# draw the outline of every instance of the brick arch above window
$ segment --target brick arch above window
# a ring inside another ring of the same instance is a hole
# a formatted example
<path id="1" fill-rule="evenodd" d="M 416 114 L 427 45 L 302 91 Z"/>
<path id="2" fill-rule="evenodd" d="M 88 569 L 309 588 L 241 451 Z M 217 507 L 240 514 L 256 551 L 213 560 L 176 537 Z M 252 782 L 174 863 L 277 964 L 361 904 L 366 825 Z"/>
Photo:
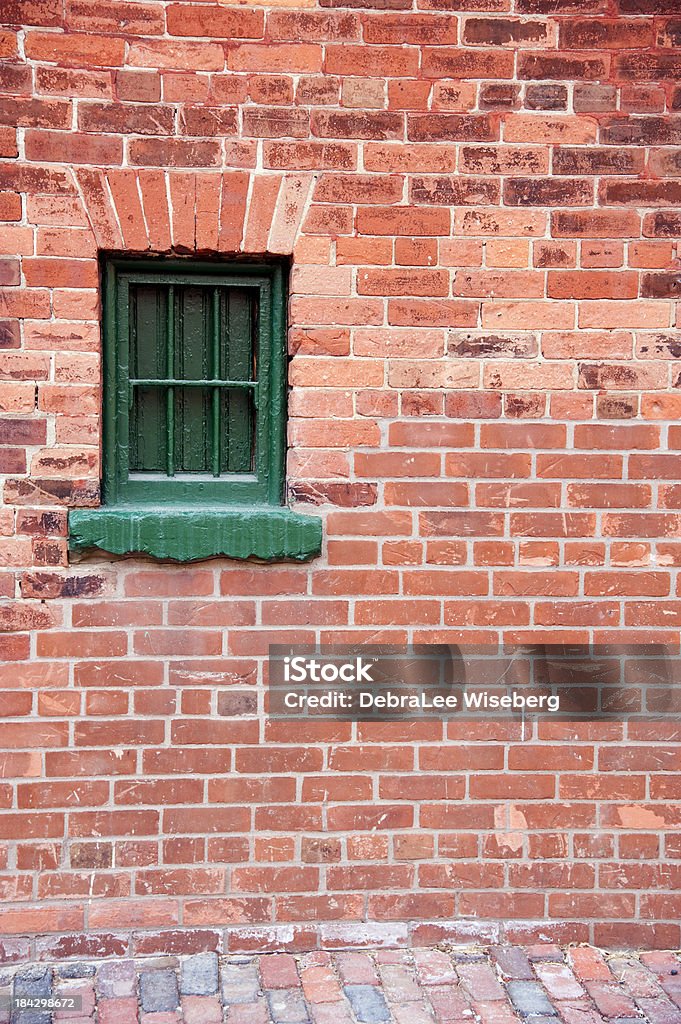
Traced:
<path id="1" fill-rule="evenodd" d="M 107 170 L 80 169 L 75 174 L 88 218 L 100 249 L 137 252 L 260 254 L 288 255 L 292 253 L 310 195 L 314 176 L 301 174 L 260 174 L 242 170 L 233 170 L 219 173 L 126 168 Z"/>

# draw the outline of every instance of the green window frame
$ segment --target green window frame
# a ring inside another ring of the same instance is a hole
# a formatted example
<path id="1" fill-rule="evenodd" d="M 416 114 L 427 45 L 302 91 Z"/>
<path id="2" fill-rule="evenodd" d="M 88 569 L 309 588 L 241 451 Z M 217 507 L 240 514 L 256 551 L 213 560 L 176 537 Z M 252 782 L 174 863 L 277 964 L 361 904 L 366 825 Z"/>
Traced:
<path id="1" fill-rule="evenodd" d="M 281 505 L 283 500 L 285 437 L 285 291 L 281 265 L 187 261 L 133 261 L 114 259 L 106 261 L 104 275 L 104 457 L 103 500 L 105 504 L 136 504 L 164 501 Z"/>
<path id="2" fill-rule="evenodd" d="M 285 504 L 286 402 L 286 306 L 285 267 L 279 263 L 110 256 L 103 261 L 103 467 L 101 508 L 72 509 L 69 514 L 69 539 L 72 550 L 94 547 L 117 554 L 143 552 L 159 558 L 187 561 L 220 555 L 238 558 L 307 560 L 320 552 L 322 536 L 321 518 L 291 511 Z"/>

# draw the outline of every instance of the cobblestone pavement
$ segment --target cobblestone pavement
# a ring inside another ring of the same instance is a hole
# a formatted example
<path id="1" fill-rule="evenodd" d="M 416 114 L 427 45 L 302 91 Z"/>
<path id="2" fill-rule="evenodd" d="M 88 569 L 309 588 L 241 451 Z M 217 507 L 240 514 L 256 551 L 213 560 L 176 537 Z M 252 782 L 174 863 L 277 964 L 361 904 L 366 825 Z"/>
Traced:
<path id="1" fill-rule="evenodd" d="M 223 956 L 211 952 L 185 957 L 71 963 L 0 968 L 0 1024 L 93 1024 L 348 1024 L 514 1024 L 681 1024 L 681 960 L 676 953 L 660 952 L 606 954 L 586 946 L 564 948 L 546 946 L 391 950 Z M 76 1009 L 9 1009 L 12 993 L 16 999 L 35 1001 L 52 997 L 75 1001 Z"/>

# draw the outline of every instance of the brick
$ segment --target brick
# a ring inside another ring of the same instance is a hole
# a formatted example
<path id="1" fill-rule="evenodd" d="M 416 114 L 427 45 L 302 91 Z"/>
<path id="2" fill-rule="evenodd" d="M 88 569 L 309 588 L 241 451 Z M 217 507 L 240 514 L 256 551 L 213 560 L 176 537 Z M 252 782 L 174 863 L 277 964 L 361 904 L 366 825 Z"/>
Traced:
<path id="1" fill-rule="evenodd" d="M 223 71 L 225 62 L 224 49 L 217 43 L 165 40 L 161 41 L 146 40 L 142 42 L 132 42 L 129 48 L 126 63 L 132 67 L 171 69 L 193 71 Z"/>
<path id="2" fill-rule="evenodd" d="M 504 138 L 511 142 L 525 142 L 539 144 L 587 144 L 595 141 L 596 135 L 595 126 L 579 118 L 559 115 L 531 115 L 510 113 L 505 119 Z M 574 77 L 574 68 L 568 69 L 568 77 Z M 551 68 L 551 77 L 554 77 L 555 69 Z M 597 71 L 595 77 L 599 77 Z"/>
<path id="3" fill-rule="evenodd" d="M 69 0 L 68 21 L 70 29 L 108 33 L 116 33 L 120 27 L 120 20 L 115 3 L 105 0 L 98 0 L 95 9 L 85 0 Z M 135 6 L 126 20 L 125 27 L 126 33 L 132 35 L 162 35 L 164 30 L 163 17 L 156 4 L 148 3 Z"/>
<path id="4" fill-rule="evenodd" d="M 468 297 L 488 297 L 511 298 L 523 296 L 533 298 L 542 298 L 544 294 L 544 286 L 543 275 L 539 275 L 533 272 L 508 270 L 502 273 L 496 273 L 485 271 L 457 272 L 452 291 L 457 295 Z"/>
<path id="5" fill-rule="evenodd" d="M 103 999 L 98 1005 L 98 1013 L 104 1024 L 113 1024 L 114 1021 L 119 1021 L 123 1024 L 133 1024 L 137 1011 L 137 1000 L 132 998 L 126 999 Z"/>
<path id="6" fill-rule="evenodd" d="M 629 367 L 612 364 L 592 364 L 580 363 L 579 368 L 579 375 L 578 386 L 584 388 L 595 388 L 604 387 L 607 381 L 608 388 L 615 390 L 628 390 L 633 386 L 644 386 L 648 388 L 663 387 L 666 381 L 665 369 L 657 370 L 652 363 L 638 371 Z"/>
<path id="7" fill-rule="evenodd" d="M 25 98 L 3 98 L 3 106 L 0 115 L 0 124 L 5 124 L 20 127 L 53 128 L 57 129 L 69 127 L 71 116 L 70 104 L 59 100 Z"/>
<path id="8" fill-rule="evenodd" d="M 4 221 L 17 221 L 21 220 L 21 211 L 22 209 L 21 198 L 17 193 L 9 192 L 0 193 L 0 218 Z"/>
<path id="9" fill-rule="evenodd" d="M 678 70 L 678 58 L 676 54 L 670 52 L 660 51 L 651 53 L 632 52 L 618 56 L 616 62 L 616 71 L 624 79 L 631 79 L 636 81 L 653 82 L 667 78 L 674 78 Z"/>
<path id="10" fill-rule="evenodd" d="M 543 84 L 545 85 L 528 85 L 525 90 L 525 104 L 529 109 L 550 110 L 567 110 L 567 90 L 566 86 Z"/>
<path id="11" fill-rule="evenodd" d="M 369 142 L 364 148 L 365 158 L 365 166 L 368 171 L 397 172 L 405 171 L 426 172 L 442 172 L 455 169 L 455 155 L 446 148 L 434 147 L 428 144 L 411 143 L 398 145 L 394 143 L 382 144 Z"/>
<path id="12" fill-rule="evenodd" d="M 681 187 L 681 183 L 675 182 L 636 182 L 608 181 L 607 179 L 601 182 L 600 189 L 601 201 L 607 205 L 633 205 L 637 204 L 648 207 L 657 206 L 669 206 L 677 202 Z"/>
<path id="13" fill-rule="evenodd" d="M 220 149 L 218 143 L 209 141 L 191 142 L 176 138 L 174 139 L 136 139 L 129 142 L 128 146 L 129 160 L 134 165 L 158 167 L 203 167 L 220 165 Z"/>
<path id="14" fill-rule="evenodd" d="M 205 4 L 188 10 L 183 4 L 169 4 L 166 14 L 168 33 L 172 36 L 185 36 L 233 39 L 234 38 L 262 38 L 264 31 L 264 15 L 262 11 L 229 9 L 213 4 Z"/>
<path id="15" fill-rule="evenodd" d="M 655 213 L 645 214 L 643 224 L 643 235 L 646 237 L 673 237 L 678 234 L 679 228 L 681 221 L 675 211 L 659 211 Z"/>
<path id="16" fill-rule="evenodd" d="M 351 75 L 369 77 L 383 76 L 390 77 L 415 77 L 418 71 L 419 51 L 414 47 L 388 46 L 370 47 L 359 45 L 341 45 L 331 44 L 325 47 L 324 72 L 346 76 Z"/>
<path id="17" fill-rule="evenodd" d="M 588 179 L 562 179 L 558 178 L 540 179 L 513 178 L 506 182 L 504 188 L 504 202 L 509 206 L 581 206 L 590 204 L 593 197 L 593 185 Z"/>
<path id="18" fill-rule="evenodd" d="M 657 327 L 666 327 L 668 323 L 668 308 L 664 302 L 650 303 L 612 303 L 608 305 L 607 310 L 598 310 L 597 305 L 590 303 L 582 303 L 580 308 L 579 321 L 581 327 L 621 327 L 627 321 L 627 326 L 653 326 L 650 320 L 656 321 Z M 647 377 L 649 382 L 648 386 L 655 386 L 654 381 L 655 375 L 653 371 Z M 620 376 L 623 382 L 627 374 L 626 369 Z M 664 371 L 660 370 L 658 376 L 665 376 Z M 613 380 L 617 378 L 613 372 Z M 628 315 L 625 317 L 625 307 Z"/>
<path id="19" fill-rule="evenodd" d="M 30 69 L 25 66 L 6 63 L 0 71 L 0 92 L 12 94 L 27 94 L 31 91 L 32 77 Z"/>
<path id="20" fill-rule="evenodd" d="M 463 33 L 463 41 L 468 44 L 481 45 L 501 45 L 510 44 L 514 46 L 542 44 L 548 41 L 548 27 L 546 23 L 539 21 L 526 21 L 497 18 L 488 19 L 484 18 L 466 18 Z"/>
<path id="21" fill-rule="evenodd" d="M 111 73 L 107 71 L 93 71 L 42 66 L 36 68 L 36 91 L 43 94 L 69 97 L 74 96 L 97 99 L 112 99 L 112 92 Z"/>
<path id="22" fill-rule="evenodd" d="M 187 996 L 182 998 L 182 1009 L 184 1020 L 190 1024 L 221 1024 L 222 1008 L 218 999 L 204 996 Z"/>
<path id="23" fill-rule="evenodd" d="M 636 507 L 647 507 L 650 503 L 650 491 L 645 487 L 623 484 L 603 486 L 597 485 L 581 484 L 583 485 L 569 485 L 567 493 L 568 503 L 573 506 L 594 507 L 617 507 L 621 508 Z"/>
<path id="24" fill-rule="evenodd" d="M 47 0 L 43 3 L 32 0 L 10 0 L 3 12 L 7 24 L 22 24 L 48 26 L 60 26 L 62 18 L 62 12 L 57 0 Z"/>
<path id="25" fill-rule="evenodd" d="M 349 78 L 344 81 L 341 88 L 341 102 L 343 106 L 355 108 L 375 108 L 380 109 L 385 107 L 385 82 L 380 79 L 355 79 Z"/>
<path id="26" fill-rule="evenodd" d="M 313 105 L 322 104 L 337 105 L 340 87 L 340 79 L 334 76 L 307 76 L 303 75 L 299 78 L 296 90 L 296 102 L 302 104 L 308 103 Z"/>
<path id="27" fill-rule="evenodd" d="M 470 301 L 454 300 L 419 299 L 413 300 L 392 299 L 388 305 L 388 321 L 391 325 L 420 327 L 473 326 L 477 319 L 476 304 Z M 408 369 L 421 370 L 426 374 L 442 369 L 448 372 L 452 377 L 456 375 L 457 367 L 441 367 L 425 362 L 421 364 L 415 363 L 405 364 Z M 468 378 L 469 386 L 477 386 L 477 369 L 460 365 L 457 371 Z M 459 383 L 463 386 L 464 382 L 461 378 Z M 410 386 L 420 386 L 415 383 Z M 396 371 L 399 364 L 395 364 Z"/>
<path id="28" fill-rule="evenodd" d="M 161 97 L 161 77 L 153 72 L 137 71 L 121 71 L 116 73 L 116 93 L 119 99 L 126 99 L 139 102 L 157 102 Z"/>
<path id="29" fill-rule="evenodd" d="M 209 79 L 205 76 L 201 77 L 188 69 L 184 71 L 164 71 L 159 76 L 157 72 L 136 72 L 145 75 L 157 75 L 159 80 L 159 88 L 162 88 L 163 98 L 165 102 L 180 102 L 184 104 L 210 102 L 234 103 L 246 98 L 246 82 L 242 81 L 239 93 L 233 76 L 213 75 L 209 86 Z"/>
<path id="30" fill-rule="evenodd" d="M 364 112 L 360 113 L 313 111 L 311 119 L 312 134 L 317 136 L 340 139 L 390 140 L 402 138 L 404 131 L 403 118 L 401 114 L 384 112 Z"/>
<path id="31" fill-rule="evenodd" d="M 495 147 L 465 147 L 461 147 L 460 169 L 466 173 L 520 175 L 533 173 L 548 172 L 548 161 L 546 152 L 540 147 L 517 147 L 513 146 Z"/>
<path id="32" fill-rule="evenodd" d="M 354 41 L 360 39 L 360 21 L 356 14 L 344 11 L 338 13 L 325 11 L 313 12 L 291 12 L 280 10 L 269 13 L 268 30 L 272 39 L 293 42 L 297 42 L 302 38 L 312 41 L 321 42 L 340 40 Z"/>
<path id="33" fill-rule="evenodd" d="M 560 43 L 570 49 L 591 48 L 621 48 L 628 49 L 647 48 L 653 45 L 654 37 L 653 24 L 648 21 L 599 19 L 587 20 L 575 19 L 572 23 L 561 26 Z"/>
<path id="34" fill-rule="evenodd" d="M 173 118 L 171 110 L 156 106 L 152 107 L 142 104 L 111 105 L 91 102 L 79 104 L 78 119 L 79 128 L 84 132 L 109 133 L 130 133 L 149 135 L 170 135 L 173 130 Z"/>
<path id="35" fill-rule="evenodd" d="M 603 55 L 558 53 L 554 55 L 538 54 L 520 54 L 519 59 L 519 77 L 523 79 L 537 80 L 546 79 L 571 80 L 596 80 L 606 78 L 610 65 L 610 57 Z"/>
<path id="36" fill-rule="evenodd" d="M 17 56 L 17 33 L 9 29 L 5 29 L 0 34 L 0 52 L 4 58 L 13 58 Z M 53 14 L 57 13 L 53 8 Z M 56 14 L 58 19 L 59 14 Z"/>
<path id="37" fill-rule="evenodd" d="M 587 299 L 603 298 L 608 299 L 630 299 L 638 297 L 638 275 L 633 272 L 612 273 L 604 272 L 577 272 L 549 271 L 547 279 L 547 293 L 550 297 L 562 299 L 568 298 Z"/>
<path id="38" fill-rule="evenodd" d="M 243 129 L 245 135 L 260 138 L 292 137 L 297 138 L 307 138 L 310 129 L 308 112 L 297 108 L 271 107 L 261 107 L 255 110 L 244 110 Z M 233 134 L 237 129 L 236 112 L 233 112 L 230 122 L 230 129 Z M 200 134 L 204 135 L 213 134 L 206 131 L 192 130 L 191 134 Z M 338 133 L 333 132 L 333 137 L 338 137 Z M 220 111 L 221 116 L 225 113 Z"/>
<path id="39" fill-rule="evenodd" d="M 312 169 L 325 169 L 352 170 L 357 164 L 355 148 L 347 143 L 295 142 L 266 142 L 264 144 L 264 163 L 266 167 L 277 169 L 305 170 Z"/>
<path id="40" fill-rule="evenodd" d="M 498 127 L 489 115 L 466 115 L 443 113 L 430 113 L 428 114 L 407 114 L 407 138 L 416 142 L 448 141 L 485 142 L 498 138 Z"/>
<path id="41" fill-rule="evenodd" d="M 509 79 L 513 77 L 513 54 L 494 50 L 481 50 L 475 51 L 450 49 L 442 47 L 424 53 L 423 72 L 426 77 L 462 79 Z"/>
<path id="42" fill-rule="evenodd" d="M 450 225 L 449 211 L 445 209 L 409 207 L 375 207 L 371 209 L 359 208 L 356 215 L 357 230 L 362 234 L 373 235 L 409 234 L 419 236 L 430 236 L 448 234 Z"/>
<path id="43" fill-rule="evenodd" d="M 681 276 L 674 274 L 656 274 L 648 273 L 641 276 L 641 296 L 645 298 L 677 298 L 681 293 Z"/>
<path id="44" fill-rule="evenodd" d="M 393 15 L 383 13 L 378 15 L 368 15 L 363 19 L 364 37 L 367 43 L 384 44 L 394 43 L 401 44 L 420 44 L 443 45 L 457 42 L 457 25 L 453 18 L 427 14 Z"/>
<path id="45" fill-rule="evenodd" d="M 228 54 L 228 68 L 237 71 L 260 71 L 265 65 L 270 73 L 296 73 L 317 72 L 321 71 L 322 55 L 322 47 L 311 44 L 293 44 L 268 44 L 266 54 L 266 62 L 263 61 L 264 52 L 262 45 L 252 44 L 242 44 L 231 48 Z"/>
<path id="46" fill-rule="evenodd" d="M 358 293 L 363 294 L 388 295 L 447 295 L 449 290 L 449 278 L 447 272 L 434 270 L 361 270 L 358 275 Z"/>
<path id="47" fill-rule="evenodd" d="M 410 186 L 410 199 L 415 203 L 425 203 L 429 205 L 449 204 L 456 205 L 465 205 L 492 204 L 498 202 L 499 194 L 497 185 L 484 179 L 449 177 L 425 178 L 420 177 L 412 179 Z"/>
<path id="48" fill-rule="evenodd" d="M 63 65 L 84 66 L 92 65 L 117 67 L 122 65 L 124 54 L 124 40 L 87 33 L 75 33 L 63 34 L 28 31 L 25 47 L 27 57 L 36 60 L 58 62 Z"/>
<path id="49" fill-rule="evenodd" d="M 587 150 L 571 147 L 561 147 L 554 152 L 554 171 L 559 174 L 635 174 L 641 170 L 643 165 L 641 150 L 621 148 L 614 149 L 594 147 Z"/>

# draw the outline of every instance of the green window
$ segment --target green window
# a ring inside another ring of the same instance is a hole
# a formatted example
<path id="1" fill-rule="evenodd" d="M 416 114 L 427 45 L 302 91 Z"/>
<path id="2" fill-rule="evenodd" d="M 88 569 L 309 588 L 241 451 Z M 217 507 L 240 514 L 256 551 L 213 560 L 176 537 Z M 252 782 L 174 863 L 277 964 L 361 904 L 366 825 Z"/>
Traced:
<path id="1" fill-rule="evenodd" d="M 283 496 L 284 417 L 284 298 L 281 266 L 258 267 L 246 264 L 219 265 L 180 262 L 160 265 L 111 261 L 106 265 L 105 292 L 105 440 L 106 460 L 103 495 L 105 503 L 171 501 L 281 504 Z"/>
<path id="2" fill-rule="evenodd" d="M 104 364 L 102 509 L 72 511 L 69 521 L 73 547 L 97 546 L 117 552 L 141 550 L 162 557 L 185 560 L 212 555 L 306 558 L 318 551 L 322 533 L 318 519 L 294 514 L 284 506 L 286 370 L 284 269 L 282 265 L 191 260 L 132 260 L 121 257 L 107 260 L 103 267 Z"/>

